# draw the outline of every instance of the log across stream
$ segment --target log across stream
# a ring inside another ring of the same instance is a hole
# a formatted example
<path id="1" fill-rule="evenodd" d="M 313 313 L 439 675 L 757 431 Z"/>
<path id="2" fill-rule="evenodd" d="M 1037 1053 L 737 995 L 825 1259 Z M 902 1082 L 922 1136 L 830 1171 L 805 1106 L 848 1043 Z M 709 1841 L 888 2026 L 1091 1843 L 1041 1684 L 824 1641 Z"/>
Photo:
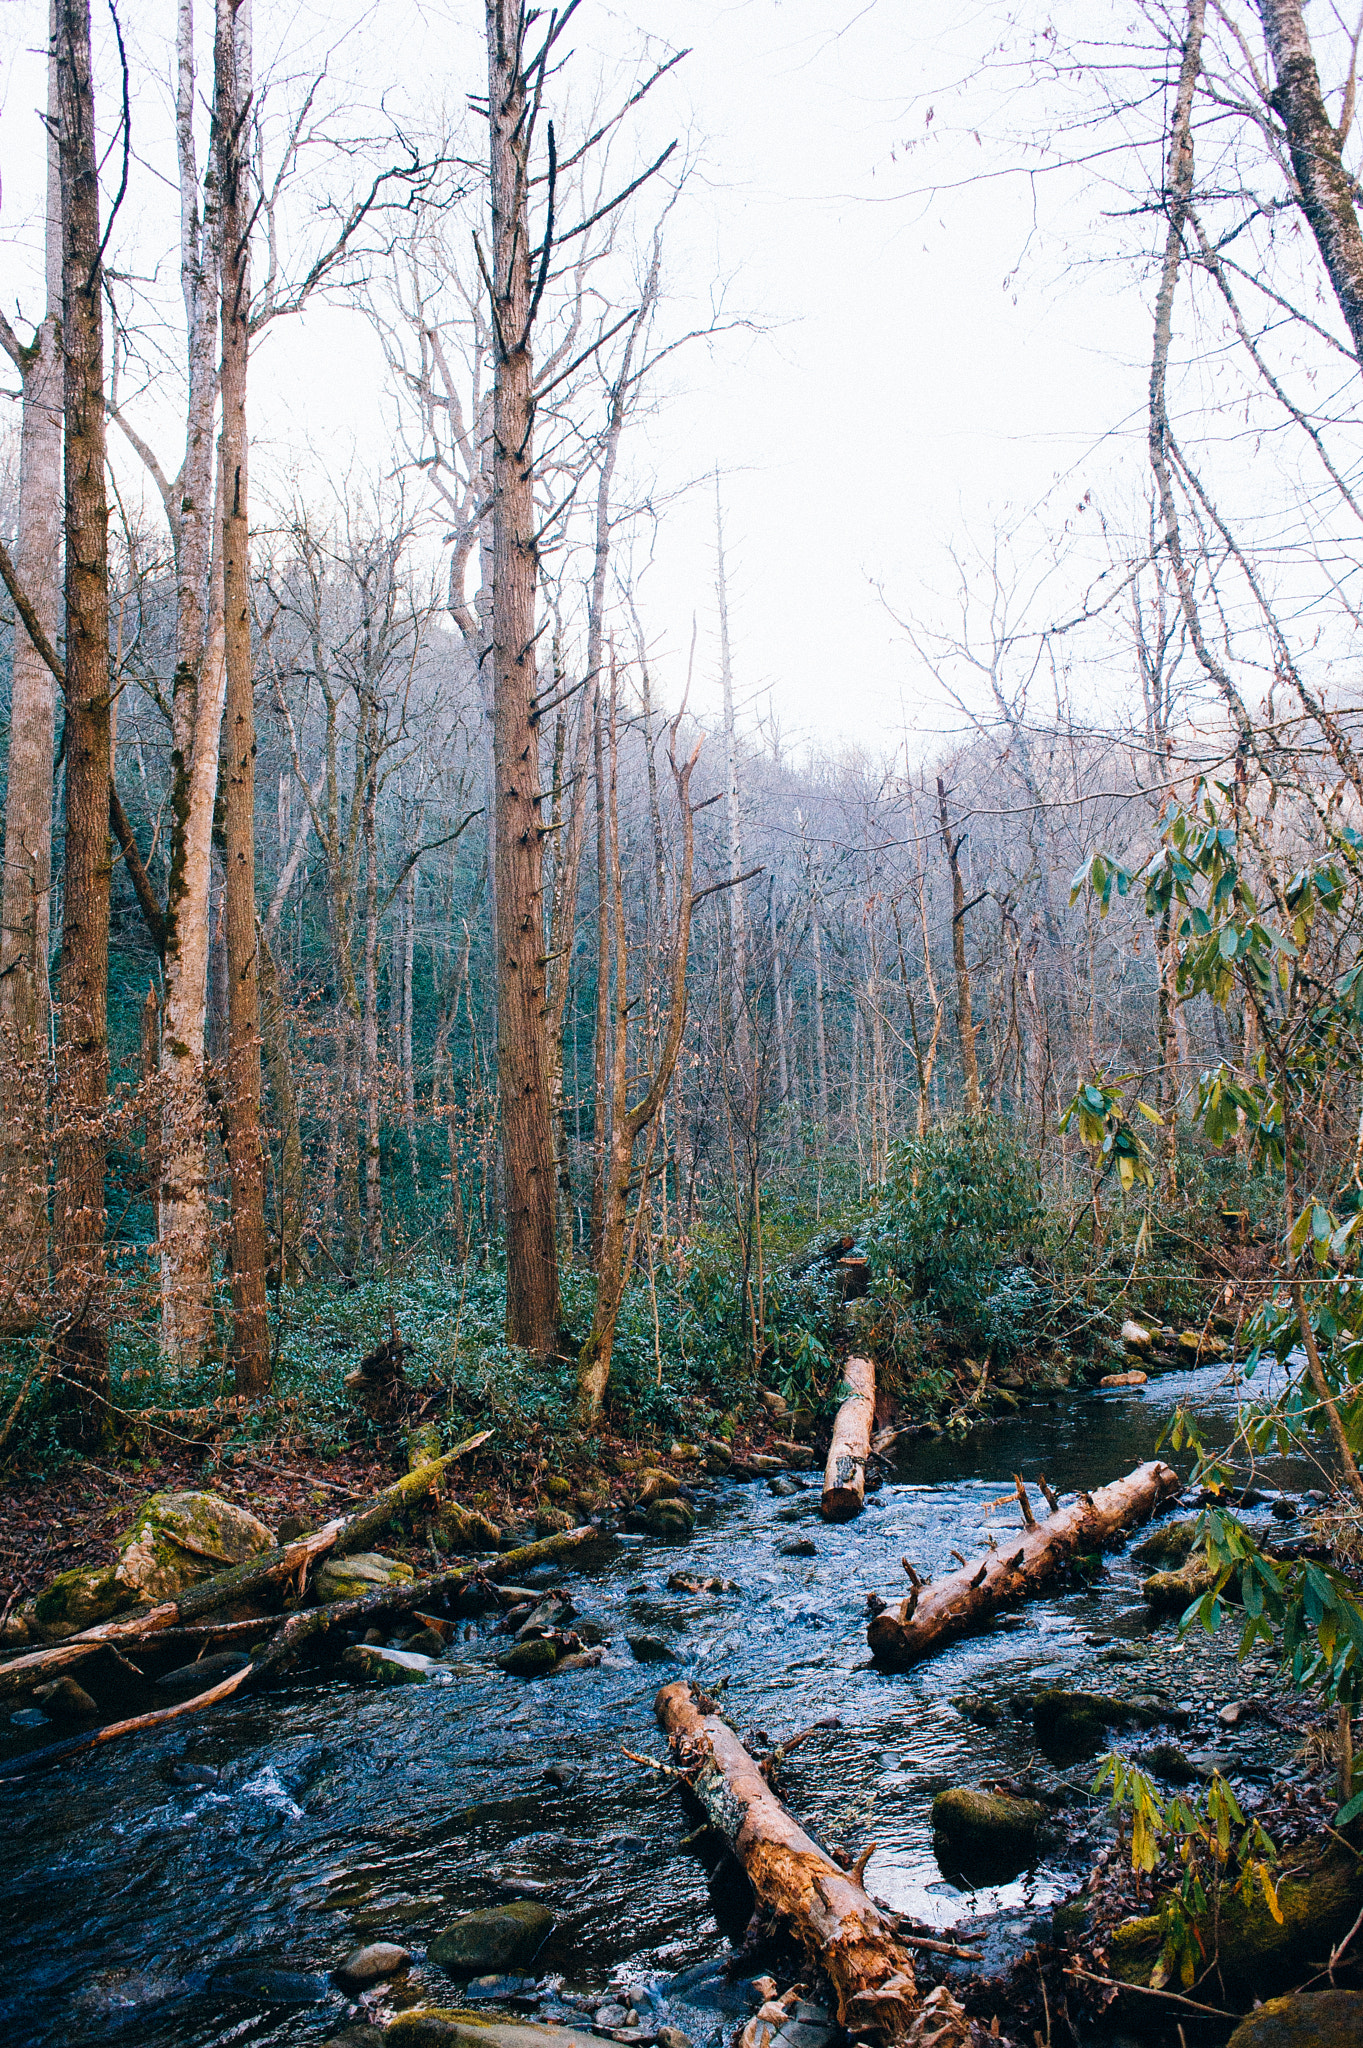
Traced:
<path id="1" fill-rule="evenodd" d="M 857 1857 L 874 1841 L 865 1888 L 942 1933 L 978 1907 L 1013 1913 L 1019 1937 L 1083 1867 L 1075 1847 L 972 1895 L 937 1865 L 929 1818 L 936 1785 L 1032 1772 L 1057 1793 L 1092 1776 L 1091 1758 L 1049 1757 L 1017 1700 L 1056 1685 L 1135 1693 L 1160 1688 L 1193 1716 L 1175 1738 L 1189 1750 L 1226 1749 L 1251 1768 L 1273 1761 L 1274 1729 L 1257 1721 L 1226 1739 L 1215 1710 L 1245 1685 L 1222 1646 L 1149 1626 L 1128 1546 L 1112 1552 L 1097 1584 L 1033 1600 L 904 1673 L 876 1670 L 867 1654 L 864 1591 L 903 1586 L 902 1555 L 939 1580 L 1018 1513 L 985 1506 L 1039 1467 L 1060 1495 L 1098 1485 L 1149 1457 L 1178 1398 L 1216 1405 L 1220 1371 L 1210 1368 L 1131 1391 L 1033 1406 L 959 1444 L 921 1439 L 851 1523 L 823 1521 L 817 1472 L 789 1496 L 724 1481 L 703 1497 L 689 1545 L 626 1537 L 582 1570 L 544 1569 L 609 1636 L 601 1667 L 528 1683 L 496 1670 L 495 1614 L 471 1619 L 441 1685 L 365 1686 L 324 1670 L 127 1740 L 0 1790 L 0 1913 L 8 1938 L 0 2023 L 33 2048 L 200 2048 L 235 2037 L 268 2048 L 320 2048 L 344 2025 L 344 2002 L 328 1974 L 359 1941 L 393 1938 L 413 1950 L 412 1987 L 442 1999 L 455 1988 L 424 1950 L 455 1914 L 525 1896 L 547 1901 L 557 1921 L 533 1973 L 561 1972 L 568 1991 L 604 1993 L 616 1972 L 667 2002 L 658 2012 L 704 2048 L 748 2005 L 715 1972 L 752 1908 L 696 1843 L 672 1790 L 621 1757 L 621 1749 L 667 1755 L 652 1712 L 660 1684 L 696 1676 L 759 1752 L 826 1715 L 841 1720 L 793 1753 L 781 1776 L 785 1807 L 822 1848 Z M 0 1711 L 0 1768 L 57 1731 L 14 1727 Z M 668 1588 L 676 1572 L 736 1580 L 738 1592 L 702 1595 Z M 636 1662 L 628 1638 L 668 1643 L 674 1664 Z M 1311 1476 L 1268 1466 L 1263 1483 L 1307 1486 Z"/>

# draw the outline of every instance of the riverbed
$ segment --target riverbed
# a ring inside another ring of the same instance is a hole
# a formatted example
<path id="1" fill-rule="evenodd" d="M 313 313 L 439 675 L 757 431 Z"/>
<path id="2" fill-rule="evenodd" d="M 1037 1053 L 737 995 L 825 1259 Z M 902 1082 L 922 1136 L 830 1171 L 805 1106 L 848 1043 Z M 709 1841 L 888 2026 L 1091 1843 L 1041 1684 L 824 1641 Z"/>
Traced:
<path id="1" fill-rule="evenodd" d="M 1267 1722 L 1228 1733 L 1216 1717 L 1228 1700 L 1274 1697 L 1269 1668 L 1235 1666 L 1231 1640 L 1179 1639 L 1172 1622 L 1150 1623 L 1128 1543 L 1095 1581 L 1028 1605 L 904 1675 L 877 1672 L 866 1654 L 866 1593 L 901 1596 L 904 1556 L 932 1576 L 1018 1524 L 1016 1508 L 987 1509 L 1019 1471 L 1062 1492 L 1102 1484 L 1150 1456 L 1178 1401 L 1228 1423 L 1236 1390 L 1222 1366 L 1153 1377 L 1145 1387 L 1047 1397 L 958 1439 L 915 1438 L 855 1523 L 830 1528 L 819 1517 L 818 1475 L 792 1475 L 790 1493 L 759 1483 L 705 1482 L 690 1543 L 618 1536 L 580 1573 L 540 1570 L 608 1635 L 601 1666 L 529 1683 L 496 1670 L 495 1614 L 469 1624 L 441 1684 L 371 1689 L 330 1673 L 117 1744 L 0 1792 L 3 2039 L 42 2048 L 124 2042 L 146 2048 L 323 2043 L 352 2009 L 329 1975 L 359 1941 L 392 1938 L 414 1950 L 413 1982 L 448 2003 L 455 1987 L 422 1951 L 456 1914 L 518 1896 L 543 1897 L 558 1923 L 534 1968 L 570 1994 L 636 1985 L 701 2048 L 718 2041 L 732 1998 L 709 1970 L 741 1936 L 745 1901 L 710 1885 L 675 1793 L 622 1751 L 662 1758 L 651 1701 L 669 1677 L 698 1677 L 761 1747 L 830 1714 L 839 1718 L 793 1755 L 781 1779 L 787 1803 L 820 1842 L 858 1854 L 873 1840 L 867 1890 L 936 1928 L 1000 1912 L 1021 1934 L 1084 1874 L 1103 1803 L 1088 1796 L 1094 1758 L 1047 1755 L 1025 1704 L 1028 1693 L 1058 1685 L 1143 1697 L 1172 1711 L 1170 1729 L 1119 1740 L 1123 1749 L 1172 1738 L 1200 1764 L 1219 1763 L 1251 1804 L 1291 1744 Z M 1051 1795 L 1066 1823 L 1036 1868 L 976 1891 L 937 1865 L 929 1817 L 936 1788 L 1018 1778 Z M 1265 1460 L 1255 1483 L 1295 1494 L 1320 1479 L 1309 1463 Z M 736 1581 L 736 1590 L 698 1596 L 668 1589 L 675 1571 Z M 676 1662 L 637 1662 L 629 1638 L 667 1643 Z M 0 1762 L 41 1738 L 0 1726 Z"/>

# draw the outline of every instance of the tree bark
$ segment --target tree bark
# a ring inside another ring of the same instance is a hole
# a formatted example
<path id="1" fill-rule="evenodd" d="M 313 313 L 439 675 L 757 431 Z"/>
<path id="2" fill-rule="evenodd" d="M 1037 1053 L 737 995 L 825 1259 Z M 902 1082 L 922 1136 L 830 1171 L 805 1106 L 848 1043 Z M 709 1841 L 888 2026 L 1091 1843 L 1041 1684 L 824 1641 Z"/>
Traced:
<path id="1" fill-rule="evenodd" d="M 965 941 L 964 920 L 967 908 L 960 862 L 960 851 L 964 835 L 951 833 L 944 780 L 937 776 L 940 832 L 949 867 L 952 887 L 952 945 L 957 991 L 957 1011 L 966 1107 L 968 1115 L 979 1116 L 982 1106 L 975 1038 L 976 1028 L 972 1021 L 971 988 Z"/>
<path id="2" fill-rule="evenodd" d="M 494 763 L 496 819 L 496 925 L 498 960 L 498 1070 L 501 1100 L 507 1259 L 506 1339 L 543 1358 L 555 1348 L 559 1318 L 554 1159 L 550 1129 L 545 1044 L 544 926 L 535 629 L 538 571 L 533 451 L 534 399 L 530 338 L 534 320 L 528 204 L 531 109 L 523 65 L 526 24 L 522 0 L 486 0 L 492 226 L 491 275 L 495 351 L 492 460 Z"/>
<path id="3" fill-rule="evenodd" d="M 1005 1534 L 996 1546 L 937 1583 L 917 1582 L 909 1598 L 875 1615 L 868 1628 L 868 1642 L 877 1663 L 900 1670 L 986 1624 L 999 1609 L 1039 1593 L 1068 1560 L 1080 1552 L 1099 1548 L 1128 1528 L 1147 1519 L 1161 1500 L 1181 1487 L 1178 1475 L 1168 1466 L 1153 1460 L 1091 1495 L 1082 1494 L 1038 1524 L 1027 1520 L 1020 1534 Z M 1031 1510 L 1019 1479 L 1018 1490 L 1027 1517 Z"/>
<path id="4" fill-rule="evenodd" d="M 740 1861 L 760 1902 L 786 1920 L 813 1960 L 826 1972 L 837 1997 L 839 2023 L 854 2037 L 863 2030 L 889 2042 L 907 2035 L 920 2008 L 911 1955 L 898 1939 L 893 1920 L 871 1901 L 856 1878 L 843 1871 L 806 1835 L 778 1800 L 757 1764 L 709 1700 L 687 1681 L 666 1685 L 657 1695 L 654 1708 L 691 1794 Z"/>
<path id="5" fill-rule="evenodd" d="M 164 1011 L 160 1067 L 164 1100 L 158 1219 L 162 1347 L 171 1361 L 190 1370 L 201 1361 L 211 1338 L 214 1288 L 207 1138 L 210 1117 L 205 1072 L 213 824 L 226 684 L 221 555 L 221 488 L 215 498 L 213 424 L 217 388 L 218 278 L 217 168 L 211 149 L 204 173 L 202 215 L 194 138 L 195 81 L 193 0 L 178 0 L 176 129 L 181 211 L 181 287 L 186 317 L 188 386 L 185 451 L 179 474 L 165 498 L 176 570 L 176 660 L 172 687 L 169 864 L 163 961 Z"/>
<path id="6" fill-rule="evenodd" d="M 61 0 L 57 55 L 63 275 L 66 661 L 66 831 L 57 1077 L 58 1133 L 55 1240 L 68 1319 L 58 1350 L 68 1431 L 77 1443 L 99 1442 L 108 1432 L 108 1367 L 103 1243 L 106 1146 L 104 1123 L 108 1075 L 107 994 L 111 859 L 109 842 L 110 740 L 109 631 L 102 266 L 88 0 Z"/>
<path id="7" fill-rule="evenodd" d="M 1363 367 L 1363 236 L 1354 202 L 1354 184 L 1342 161 L 1341 139 L 1328 115 L 1301 0 L 1259 0 L 1259 10 L 1277 81 L 1272 104 L 1283 120 L 1301 202 L 1352 338 L 1356 356 Z"/>
<path id="8" fill-rule="evenodd" d="M 229 1038 L 225 1120 L 231 1193 L 232 1360 L 237 1391 L 251 1396 L 267 1390 L 270 1374 L 266 1292 L 265 1172 L 261 1122 L 262 1073 L 256 925 L 254 801 L 255 737 L 249 572 L 247 390 L 250 296 L 249 240 L 251 215 L 246 124 L 252 89 L 251 0 L 217 0 L 215 59 L 215 123 L 221 208 L 223 561 L 226 677 L 226 749 L 224 803 Z"/>
<path id="9" fill-rule="evenodd" d="M 6 1251 L 4 1281 L 13 1312 L 22 1317 L 45 1279 L 47 1264 L 50 906 L 52 878 L 52 809 L 56 679 L 20 621 L 16 620 L 13 647 L 3 877 L 0 889 L 0 1074 L 4 1079 L 0 1116 L 0 1179 Z M 57 148 L 56 6 L 49 21 L 45 314 L 28 348 L 7 346 L 22 379 L 19 500 L 15 569 L 49 643 L 55 647 L 61 625 L 62 429 L 63 425 L 61 187 Z"/>
<path id="10" fill-rule="evenodd" d="M 844 1361 L 842 1377 L 850 1391 L 841 1404 L 834 1423 L 821 1500 L 821 1513 L 826 1521 L 846 1521 L 856 1517 L 864 1506 L 866 1460 L 869 1453 L 875 1406 L 875 1374 L 872 1362 L 855 1356 Z"/>

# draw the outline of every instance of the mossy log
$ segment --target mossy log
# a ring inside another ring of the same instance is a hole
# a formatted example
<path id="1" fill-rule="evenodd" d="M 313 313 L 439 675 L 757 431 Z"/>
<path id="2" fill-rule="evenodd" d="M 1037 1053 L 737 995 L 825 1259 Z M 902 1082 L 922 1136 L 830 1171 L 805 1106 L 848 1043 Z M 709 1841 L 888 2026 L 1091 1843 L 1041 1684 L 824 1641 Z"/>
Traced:
<path id="1" fill-rule="evenodd" d="M 853 2034 L 874 2033 L 891 2042 L 908 2035 L 920 2010 L 911 1954 L 899 1938 L 894 1920 L 874 1904 L 855 1877 L 843 1871 L 805 1834 L 771 1790 L 758 1765 L 708 1699 L 685 1681 L 661 1688 L 654 1709 L 690 1791 L 743 1866 L 759 1900 L 785 1920 L 830 1981 L 837 1996 L 839 2023 Z"/>
<path id="2" fill-rule="evenodd" d="M 1146 1520 L 1161 1500 L 1179 1489 L 1178 1474 L 1160 1461 L 1150 1461 L 1091 1495 L 1084 1493 L 1040 1522 L 1034 1521 L 1021 1480 L 1017 1483 L 1026 1526 L 940 1581 L 916 1583 L 909 1597 L 872 1617 L 867 1638 L 876 1662 L 891 1669 L 904 1669 L 949 1643 L 984 1626 L 998 1610 L 1040 1593 L 1061 1568 L 1076 1555 L 1100 1549 L 1130 1527 Z"/>
<path id="3" fill-rule="evenodd" d="M 450 1464 L 488 1440 L 491 1431 L 483 1431 L 388 1487 L 350 1516 L 334 1519 L 318 1530 L 187 1588 L 175 1598 L 101 1623 L 42 1650 L 23 1653 L 0 1665 L 0 1698 L 25 1690 L 106 1647 L 117 1648 L 172 1627 L 181 1627 L 294 1581 L 301 1592 L 313 1567 L 326 1555 L 357 1552 L 399 1512 L 409 1508 L 431 1491 Z"/>
<path id="4" fill-rule="evenodd" d="M 855 1356 L 844 1363 L 843 1379 L 848 1391 L 836 1415 L 825 1473 L 820 1512 L 827 1521 L 847 1521 L 859 1514 L 864 1506 L 866 1462 L 869 1454 L 875 1407 L 875 1371 L 871 1361 Z"/>

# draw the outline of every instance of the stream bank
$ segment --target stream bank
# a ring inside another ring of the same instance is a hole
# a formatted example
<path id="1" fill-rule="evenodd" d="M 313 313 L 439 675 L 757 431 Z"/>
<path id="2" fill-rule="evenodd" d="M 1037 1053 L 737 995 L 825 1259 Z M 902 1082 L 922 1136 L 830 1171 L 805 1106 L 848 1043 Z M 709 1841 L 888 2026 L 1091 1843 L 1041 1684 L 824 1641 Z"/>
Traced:
<path id="1" fill-rule="evenodd" d="M 1170 1722 L 1118 1739 L 1132 1751 L 1173 1739 L 1197 1769 L 1223 1768 L 1248 1806 L 1262 1798 L 1301 1740 L 1264 1668 L 1239 1669 L 1225 1639 L 1178 1641 L 1171 1622 L 1150 1623 L 1129 1543 L 1096 1579 L 1019 1610 L 904 1675 L 877 1672 L 865 1653 L 865 1594 L 902 1587 L 901 1555 L 934 1574 L 978 1541 L 986 1503 L 1040 1466 L 1061 1492 L 1111 1477 L 1147 1457 L 1180 1399 L 1228 1419 L 1235 1397 L 1222 1367 L 1204 1367 L 1101 1394 L 1036 1400 L 958 1439 L 916 1437 L 856 1523 L 824 1525 L 816 1475 L 703 1483 L 693 1539 L 684 1546 L 624 1533 L 588 1572 L 543 1571 L 606 1636 L 601 1665 L 527 1682 L 497 1670 L 496 1614 L 471 1622 L 443 1666 L 450 1683 L 377 1688 L 326 1675 L 130 1741 L 4 1794 L 0 1894 L 9 1937 L 0 2019 L 36 2048 L 125 2040 L 152 2048 L 327 2041 L 358 2015 L 330 1975 L 359 1943 L 397 1940 L 414 1955 L 396 2001 L 447 2003 L 459 1989 L 428 1949 L 458 1915 L 517 1897 L 544 1901 L 556 1921 L 527 1985 L 497 1987 L 492 2006 L 581 2020 L 613 1988 L 648 2000 L 653 2019 L 707 2048 L 752 2000 L 722 1976 L 726 1942 L 741 1942 L 749 1906 L 742 1887 L 711 1882 L 671 1791 L 620 1751 L 660 1755 L 651 1707 L 661 1677 L 698 1677 L 759 1746 L 829 1714 L 840 1719 L 792 1757 L 782 1777 L 785 1802 L 820 1841 L 858 1855 L 874 1840 L 866 1886 L 929 1929 L 975 1924 L 987 1958 L 974 1977 L 997 1985 L 1090 1869 L 1108 1818 L 1089 1793 L 1095 1745 L 1059 1752 L 1035 1719 L 1037 1697 L 1064 1688 L 1145 1696 Z M 941 1868 L 933 1844 L 931 1800 L 945 1786 L 1007 1780 L 1048 1807 L 1059 1823 L 1035 1863 L 1002 1876 Z M 1265 1465 L 1260 1481 L 1297 1495 L 1319 1476 L 1307 1463 Z M 1265 1711 L 1228 1730 L 1219 1710 L 1250 1692 Z M 737 1582 L 733 1591 L 695 1593 L 668 1584 L 675 1574 Z M 11 1756 L 35 1738 L 9 1726 L 0 1741 Z M 630 1640 L 671 1651 L 664 1664 L 637 1657 Z"/>

